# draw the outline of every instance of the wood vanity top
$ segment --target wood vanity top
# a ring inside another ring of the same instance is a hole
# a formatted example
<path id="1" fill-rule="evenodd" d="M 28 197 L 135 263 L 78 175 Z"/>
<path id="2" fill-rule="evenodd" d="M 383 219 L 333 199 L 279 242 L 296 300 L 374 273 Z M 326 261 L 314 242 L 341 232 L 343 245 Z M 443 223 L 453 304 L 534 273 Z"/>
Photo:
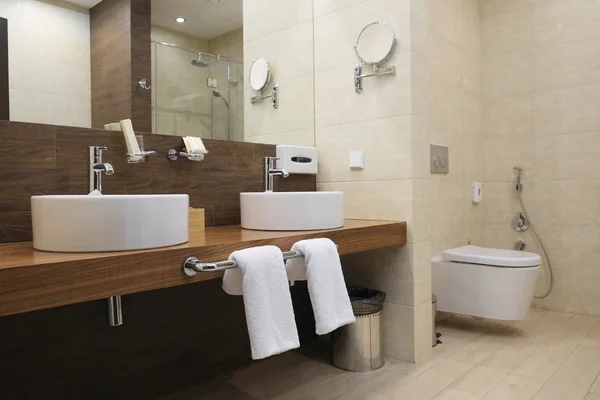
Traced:
<path id="1" fill-rule="evenodd" d="M 53 253 L 34 250 L 31 242 L 0 244 L 0 316 L 15 314 L 93 300 L 210 280 L 219 279 L 224 272 L 204 272 L 190 278 L 182 272 L 182 263 L 187 257 L 194 256 L 204 262 L 214 262 L 226 260 L 231 252 L 249 247 L 264 245 L 276 245 L 286 252 L 297 240 L 325 237 L 332 239 L 338 246 L 338 251 L 342 255 L 406 244 L 406 222 L 363 220 L 345 220 L 344 228 L 331 230 L 315 231 L 274 232 L 245 230 L 237 226 L 207 228 L 203 231 L 191 231 L 188 244 L 148 250 L 104 253 Z"/>

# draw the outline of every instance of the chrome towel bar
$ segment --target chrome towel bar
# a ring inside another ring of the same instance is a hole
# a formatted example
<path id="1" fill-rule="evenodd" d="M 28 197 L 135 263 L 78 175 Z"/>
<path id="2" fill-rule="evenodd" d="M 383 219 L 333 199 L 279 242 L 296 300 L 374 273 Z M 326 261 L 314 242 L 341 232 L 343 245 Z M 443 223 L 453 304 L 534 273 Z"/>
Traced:
<path id="1" fill-rule="evenodd" d="M 224 270 L 239 267 L 235 261 L 224 261 L 213 263 L 203 263 L 195 257 L 187 257 L 183 264 L 183 269 L 184 273 L 188 276 L 195 276 L 199 272 L 211 272 Z M 302 253 L 294 251 L 287 251 L 282 253 L 283 259 L 284 261 L 290 259 L 303 257 L 304 255 Z"/>

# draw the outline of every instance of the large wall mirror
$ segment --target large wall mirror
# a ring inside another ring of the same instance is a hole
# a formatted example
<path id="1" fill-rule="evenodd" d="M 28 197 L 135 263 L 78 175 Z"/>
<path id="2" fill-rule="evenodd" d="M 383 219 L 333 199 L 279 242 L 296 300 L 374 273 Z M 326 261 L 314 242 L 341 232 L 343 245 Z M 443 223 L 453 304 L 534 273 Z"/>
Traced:
<path id="1" fill-rule="evenodd" d="M 2 57 L 2 28 L 0 35 L 0 107 L 2 103 L 2 61 L 8 61 L 8 102 L 10 106 L 10 120 L 82 127 L 99 127 L 112 122 L 104 111 L 130 95 L 149 100 L 136 106 L 149 109 L 131 111 L 130 114 L 143 114 L 148 123 L 136 129 L 158 133 L 228 140 L 244 141 L 244 88 L 242 0 L 126 0 L 140 9 L 145 8 L 151 11 L 150 33 L 143 25 L 139 31 L 144 39 L 134 45 L 148 52 L 149 57 L 132 55 L 132 63 L 145 58 L 145 66 L 127 76 L 119 82 L 124 75 L 117 65 L 119 60 L 111 59 L 112 67 L 103 56 L 103 50 L 120 46 L 119 36 L 110 36 L 119 29 L 100 31 L 95 28 L 94 12 L 104 5 L 125 0 L 0 0 L 0 18 L 8 20 L 8 52 Z M 91 38 L 101 34 L 107 36 L 102 46 L 96 46 Z M 99 85 L 93 77 L 99 71 L 109 78 Z M 131 26 L 138 22 L 132 17 Z"/>

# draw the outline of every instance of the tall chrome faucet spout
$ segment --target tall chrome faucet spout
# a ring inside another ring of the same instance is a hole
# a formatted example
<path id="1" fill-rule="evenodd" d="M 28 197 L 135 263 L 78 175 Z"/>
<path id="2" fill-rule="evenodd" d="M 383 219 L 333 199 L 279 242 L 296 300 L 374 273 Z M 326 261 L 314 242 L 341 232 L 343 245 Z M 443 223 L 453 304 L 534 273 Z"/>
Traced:
<path id="1" fill-rule="evenodd" d="M 273 176 L 280 176 L 286 179 L 289 175 L 289 173 L 283 169 L 274 168 L 274 162 L 280 158 L 277 157 L 265 157 L 265 192 L 272 192 L 274 185 Z"/>
<path id="2" fill-rule="evenodd" d="M 107 147 L 97 146 L 90 146 L 89 149 L 89 193 L 96 191 L 102 192 L 102 172 L 109 176 L 114 174 L 114 167 L 109 163 L 103 162 L 102 158 L 103 152 L 107 150 Z"/>

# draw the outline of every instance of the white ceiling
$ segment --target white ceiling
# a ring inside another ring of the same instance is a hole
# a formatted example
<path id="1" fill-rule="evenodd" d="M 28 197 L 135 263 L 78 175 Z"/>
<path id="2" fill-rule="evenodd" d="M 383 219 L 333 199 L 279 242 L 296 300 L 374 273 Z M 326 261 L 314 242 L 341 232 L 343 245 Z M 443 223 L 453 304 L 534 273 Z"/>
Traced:
<path id="1" fill-rule="evenodd" d="M 214 0 L 152 0 L 152 24 L 200 38 L 207 39 L 211 39 L 243 26 L 243 21 L 242 0 L 221 0 L 221 2 Z M 180 24 L 175 22 L 175 18 L 180 16 L 186 18 L 186 23 Z"/>
<path id="2" fill-rule="evenodd" d="M 152 0 L 152 24 L 203 39 L 211 39 L 243 26 L 243 19 L 242 0 L 199 0 Z M 66 0 L 71 3 L 90 8 L 102 0 Z M 180 16 L 186 18 L 186 23 L 180 24 L 175 22 L 175 18 Z"/>

